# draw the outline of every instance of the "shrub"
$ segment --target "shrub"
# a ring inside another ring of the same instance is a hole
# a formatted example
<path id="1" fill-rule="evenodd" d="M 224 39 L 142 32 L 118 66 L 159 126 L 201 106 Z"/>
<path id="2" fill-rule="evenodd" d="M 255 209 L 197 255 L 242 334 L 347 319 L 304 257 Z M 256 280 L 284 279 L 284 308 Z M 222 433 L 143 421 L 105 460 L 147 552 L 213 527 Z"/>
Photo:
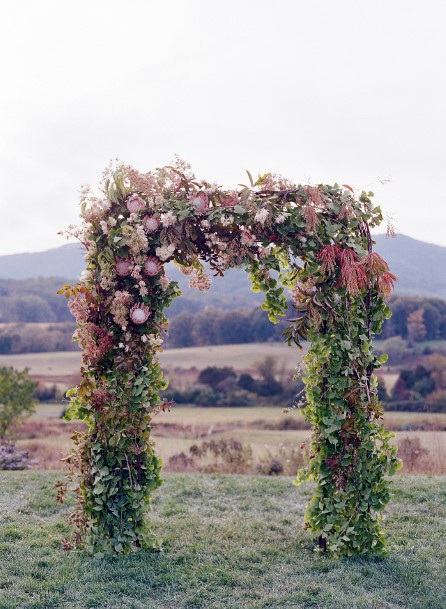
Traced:
<path id="1" fill-rule="evenodd" d="M 228 380 L 232 379 L 236 380 L 237 376 L 233 368 L 227 367 L 217 367 L 211 366 L 203 369 L 200 373 L 198 377 L 198 382 L 201 384 L 208 385 L 215 391 L 224 389 L 225 382 L 230 381 Z"/>
<path id="2" fill-rule="evenodd" d="M 411 412 L 426 412 L 426 409 L 424 400 L 412 400 L 404 399 L 402 400 L 393 400 L 386 405 L 386 411 Z"/>
<path id="3" fill-rule="evenodd" d="M 244 445 L 240 442 L 232 438 L 228 439 L 212 440 L 204 442 L 200 445 L 195 444 L 191 446 L 189 450 L 194 462 L 196 462 L 198 471 L 206 473 L 213 473 L 217 472 L 224 473 L 247 473 L 251 467 L 252 459 L 252 448 L 248 445 Z"/>
<path id="4" fill-rule="evenodd" d="M 37 386 L 28 376 L 28 369 L 20 371 L 4 367 L 0 369 L 0 438 L 4 437 L 14 424 L 22 417 L 32 414 L 35 408 L 35 401 L 33 398 L 33 394 Z"/>
<path id="5" fill-rule="evenodd" d="M 280 444 L 278 448 L 273 452 L 268 446 L 266 453 L 262 455 L 257 466 L 258 473 L 265 475 L 284 475 L 295 476 L 298 470 L 304 466 L 307 455 L 304 444 L 299 447 L 291 445 Z"/>
<path id="6" fill-rule="evenodd" d="M 430 453 L 428 450 L 421 447 L 420 439 L 417 437 L 412 438 L 406 437 L 398 442 L 398 457 L 402 459 L 404 468 L 410 473 L 414 471 L 421 460 Z"/>
<path id="7" fill-rule="evenodd" d="M 446 412 L 446 390 L 439 389 L 429 394 L 426 398 L 426 410 L 433 412 Z"/>
<path id="8" fill-rule="evenodd" d="M 31 465 L 28 451 L 17 451 L 12 443 L 0 445 L 0 471 L 8 471 L 28 469 Z"/>
<path id="9" fill-rule="evenodd" d="M 43 383 L 39 383 L 33 394 L 34 398 L 40 401 L 55 401 L 61 399 L 63 396 L 55 384 L 48 386 Z"/>

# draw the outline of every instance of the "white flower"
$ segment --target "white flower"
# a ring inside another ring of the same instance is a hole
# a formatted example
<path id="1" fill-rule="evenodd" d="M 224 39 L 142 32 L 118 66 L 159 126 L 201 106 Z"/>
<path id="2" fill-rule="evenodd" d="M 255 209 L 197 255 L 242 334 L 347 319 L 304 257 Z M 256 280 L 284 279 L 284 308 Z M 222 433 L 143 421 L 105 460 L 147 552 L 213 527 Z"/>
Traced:
<path id="1" fill-rule="evenodd" d="M 230 226 L 234 221 L 234 220 L 233 216 L 222 216 L 220 221 L 222 226 Z"/>
<path id="2" fill-rule="evenodd" d="M 163 343 L 164 342 L 163 339 L 152 334 L 151 333 L 148 337 L 148 341 L 151 346 L 153 346 L 160 347 Z"/>
<path id="3" fill-rule="evenodd" d="M 107 234 L 108 232 L 108 226 L 106 221 L 104 220 L 103 220 L 99 222 L 101 228 L 104 234 Z"/>
<path id="4" fill-rule="evenodd" d="M 282 224 L 286 219 L 289 214 L 284 213 L 280 213 L 276 218 L 276 223 L 278 224 Z"/>
<path id="5" fill-rule="evenodd" d="M 142 335 L 141 337 L 141 341 L 144 343 L 146 343 L 148 339 L 149 338 L 145 335 Z"/>
<path id="6" fill-rule="evenodd" d="M 162 275 L 159 279 L 160 284 L 164 292 L 167 289 L 171 283 L 171 279 L 168 277 L 164 275 Z"/>
<path id="7" fill-rule="evenodd" d="M 259 210 L 258 210 L 256 214 L 255 215 L 255 221 L 258 222 L 263 225 L 268 217 L 269 213 L 267 209 L 263 208 Z"/>
<path id="8" fill-rule="evenodd" d="M 116 218 L 110 217 L 108 221 L 109 226 L 112 227 L 116 226 L 117 222 Z"/>
<path id="9" fill-rule="evenodd" d="M 160 219 L 162 224 L 164 228 L 167 228 L 173 225 L 177 222 L 177 219 L 173 212 L 169 211 L 168 212 L 161 214 Z"/>
<path id="10" fill-rule="evenodd" d="M 205 229 L 209 229 L 211 225 L 209 221 L 210 220 L 202 220 L 201 223 L 202 228 Z"/>
<path id="11" fill-rule="evenodd" d="M 175 251 L 175 247 L 174 243 L 169 245 L 164 245 L 160 247 L 156 248 L 156 256 L 162 260 L 164 261 L 171 257 L 174 251 Z"/>

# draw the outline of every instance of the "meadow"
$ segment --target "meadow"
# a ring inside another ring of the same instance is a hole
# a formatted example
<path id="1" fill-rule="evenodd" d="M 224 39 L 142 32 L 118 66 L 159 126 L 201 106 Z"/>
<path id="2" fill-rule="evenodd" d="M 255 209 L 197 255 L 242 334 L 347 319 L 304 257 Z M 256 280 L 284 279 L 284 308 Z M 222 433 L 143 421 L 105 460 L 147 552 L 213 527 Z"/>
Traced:
<path id="1" fill-rule="evenodd" d="M 242 469 L 246 473 L 258 473 L 259 463 L 269 459 L 277 459 L 287 465 L 282 473 L 291 472 L 303 463 L 307 446 L 300 452 L 300 446 L 308 440 L 308 427 L 299 412 L 295 410 L 285 415 L 281 406 L 238 407 L 235 403 L 232 407 L 193 407 L 174 405 L 171 412 L 158 415 L 154 420 L 154 438 L 167 470 L 172 469 L 180 470 L 185 457 L 170 464 L 170 459 L 182 454 L 189 458 L 191 447 L 207 442 L 222 442 L 235 441 L 252 451 L 252 460 Z M 160 359 L 168 377 L 174 378 L 176 383 L 193 382 L 199 370 L 209 366 L 230 366 L 239 371 L 253 371 L 257 362 L 269 355 L 273 355 L 281 368 L 291 374 L 306 352 L 278 343 L 253 343 L 169 349 L 160 354 Z M 384 418 L 388 429 L 396 433 L 396 439 L 406 463 L 403 473 L 446 474 L 446 414 L 387 412 Z M 64 405 L 60 403 L 40 404 L 35 415 L 18 429 L 18 447 L 29 451 L 36 468 L 57 469 L 61 467 L 60 459 L 70 450 L 70 434 L 80 424 L 72 423 L 68 424 L 59 419 Z M 33 378 L 48 386 L 56 384 L 61 392 L 76 383 L 81 359 L 80 352 L 50 352 L 0 356 L 0 366 L 9 365 L 19 368 L 28 367 Z M 389 391 L 397 378 L 397 371 L 384 366 L 382 376 Z M 186 462 L 186 471 L 192 467 Z"/>
<path id="2" fill-rule="evenodd" d="M 160 354 L 160 361 L 163 367 L 170 369 L 181 368 L 194 368 L 200 370 L 210 365 L 217 366 L 231 366 L 237 369 L 251 369 L 255 362 L 269 355 L 273 355 L 288 369 L 293 370 L 307 350 L 289 347 L 285 344 L 272 342 L 270 343 L 253 343 L 167 349 Z M 12 366 L 20 369 L 25 367 L 29 368 L 31 375 L 53 377 L 70 376 L 78 373 L 81 362 L 81 351 L 67 352 L 30 353 L 10 355 L 0 355 L 0 366 Z"/>
<path id="3" fill-rule="evenodd" d="M 70 534 L 66 519 L 72 504 L 61 506 L 55 503 L 53 486 L 60 472 L 0 472 L 0 608 L 5 609 L 308 609 L 443 609 L 446 605 L 446 544 L 446 477 L 399 477 L 394 481 L 392 501 L 386 510 L 385 528 L 390 552 L 385 558 L 366 557 L 334 561 L 313 553 L 313 542 L 302 526 L 304 509 L 313 489 L 311 483 L 295 488 L 290 478 L 186 474 L 165 474 L 165 483 L 154 495 L 150 524 L 163 541 L 163 552 L 94 559 L 79 551 L 65 551 L 60 540 Z"/>
<path id="4" fill-rule="evenodd" d="M 236 473 L 255 473 L 263 471 L 259 464 L 275 459 L 284 463 L 284 473 L 294 473 L 305 460 L 306 443 L 301 451 L 301 445 L 309 440 L 309 428 L 299 410 L 293 410 L 286 414 L 280 406 L 260 407 L 217 407 L 173 406 L 172 411 L 158 414 L 153 421 L 153 435 L 157 449 L 164 462 L 165 469 L 178 469 L 180 465 L 174 457 L 182 453 L 189 457 L 191 446 L 201 446 L 204 442 L 236 441 L 253 452 L 251 460 L 241 467 L 238 462 Z M 446 474 L 446 414 L 402 413 L 390 412 L 385 414 L 385 423 L 388 429 L 394 432 L 405 462 L 402 473 Z M 82 427 L 81 423 L 61 421 L 62 404 L 41 404 L 31 419 L 23 422 L 17 429 L 17 448 L 29 451 L 37 469 L 59 469 L 61 465 L 60 459 L 68 454 L 71 444 L 70 438 L 73 431 Z M 225 471 L 224 464 L 220 464 L 220 471 Z"/>

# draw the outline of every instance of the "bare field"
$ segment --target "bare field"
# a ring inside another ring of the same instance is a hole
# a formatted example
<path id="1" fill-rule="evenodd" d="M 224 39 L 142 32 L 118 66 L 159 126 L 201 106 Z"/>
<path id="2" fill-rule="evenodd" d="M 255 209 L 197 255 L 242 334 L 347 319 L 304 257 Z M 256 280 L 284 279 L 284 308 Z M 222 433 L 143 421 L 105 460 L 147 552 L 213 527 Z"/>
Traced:
<path id="1" fill-rule="evenodd" d="M 181 368 L 185 369 L 194 368 L 200 370 L 210 365 L 219 366 L 231 366 L 240 370 L 251 369 L 256 362 L 269 355 L 276 357 L 280 363 L 289 370 L 293 370 L 306 352 L 280 343 L 249 343 L 243 344 L 196 347 L 177 349 L 168 349 L 160 354 L 161 364 L 167 369 Z M 30 353 L 11 355 L 0 355 L 0 366 L 11 366 L 19 369 L 28 368 L 32 376 L 43 376 L 54 377 L 71 376 L 78 373 L 81 363 L 81 352 L 49 352 L 47 353 Z"/>

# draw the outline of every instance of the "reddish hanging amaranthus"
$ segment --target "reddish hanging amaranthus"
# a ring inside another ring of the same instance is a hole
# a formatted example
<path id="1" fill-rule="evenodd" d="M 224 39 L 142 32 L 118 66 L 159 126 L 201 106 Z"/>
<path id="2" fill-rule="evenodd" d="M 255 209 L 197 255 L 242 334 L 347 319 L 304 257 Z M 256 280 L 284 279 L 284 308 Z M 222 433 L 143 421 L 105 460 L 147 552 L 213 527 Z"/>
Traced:
<path id="1" fill-rule="evenodd" d="M 389 295 L 392 290 L 397 279 L 396 276 L 389 271 L 389 267 L 386 261 L 376 252 L 371 252 L 362 259 L 360 263 L 372 281 L 374 276 L 376 279 L 376 285 L 378 292 L 385 295 Z"/>
<path id="2" fill-rule="evenodd" d="M 341 247 L 336 243 L 332 245 L 326 245 L 318 252 L 317 256 L 318 260 L 322 261 L 321 270 L 322 274 L 331 274 L 335 271 L 336 265 L 338 261 Z"/>

